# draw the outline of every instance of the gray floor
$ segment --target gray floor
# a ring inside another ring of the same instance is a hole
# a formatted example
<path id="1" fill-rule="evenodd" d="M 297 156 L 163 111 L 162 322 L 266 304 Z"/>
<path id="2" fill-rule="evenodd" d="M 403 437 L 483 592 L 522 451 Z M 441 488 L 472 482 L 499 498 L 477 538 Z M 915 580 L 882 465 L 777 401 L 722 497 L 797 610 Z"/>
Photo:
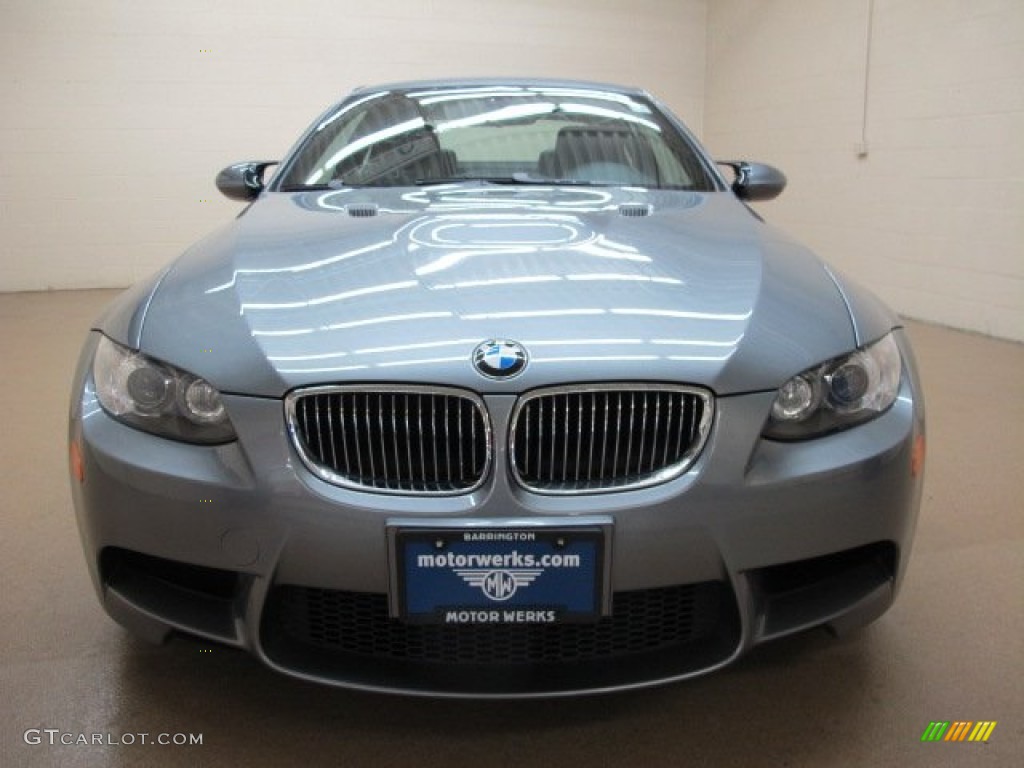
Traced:
<path id="1" fill-rule="evenodd" d="M 65 424 L 70 374 L 83 334 L 112 292 L 94 292 L 0 295 L 0 388 L 7 411 L 0 440 L 0 563 L 3 573 L 0 612 L 1 765 L 266 765 L 415 766 L 562 765 L 731 766 L 1019 765 L 1024 749 L 1024 695 L 1020 682 L 1024 652 L 1024 442 L 1024 347 L 916 323 L 910 325 L 926 387 L 930 424 L 925 500 L 907 584 L 894 609 L 861 634 L 837 640 L 818 631 L 764 647 L 727 671 L 675 686 L 622 696 L 526 703 L 437 702 L 358 694 L 303 684 L 272 673 L 244 654 L 185 639 L 155 648 L 129 637 L 101 612 L 87 579 L 67 490 Z M 202 747 L 26 745 L 25 730 L 50 728 L 68 734 L 202 733 Z M 931 720 L 994 720 L 999 722 L 987 744 L 919 742 Z"/>

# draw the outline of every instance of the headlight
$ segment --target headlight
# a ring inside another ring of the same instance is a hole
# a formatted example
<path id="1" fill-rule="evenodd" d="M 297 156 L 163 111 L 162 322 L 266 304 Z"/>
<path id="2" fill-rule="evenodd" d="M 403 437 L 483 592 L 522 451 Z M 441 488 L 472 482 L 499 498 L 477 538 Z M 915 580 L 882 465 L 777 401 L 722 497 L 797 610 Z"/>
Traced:
<path id="1" fill-rule="evenodd" d="M 147 432 L 187 442 L 211 444 L 233 441 L 236 436 L 219 393 L 214 387 L 201 378 L 128 349 L 101 335 L 93 361 L 93 376 L 97 396 L 102 407 L 115 419 Z"/>
<path id="2" fill-rule="evenodd" d="M 806 371 L 788 380 L 778 391 L 763 435 L 770 439 L 793 440 L 810 438 L 846 428 L 874 418 L 889 408 L 895 400 L 899 389 L 901 373 L 901 355 L 891 332 L 874 344 Z"/>

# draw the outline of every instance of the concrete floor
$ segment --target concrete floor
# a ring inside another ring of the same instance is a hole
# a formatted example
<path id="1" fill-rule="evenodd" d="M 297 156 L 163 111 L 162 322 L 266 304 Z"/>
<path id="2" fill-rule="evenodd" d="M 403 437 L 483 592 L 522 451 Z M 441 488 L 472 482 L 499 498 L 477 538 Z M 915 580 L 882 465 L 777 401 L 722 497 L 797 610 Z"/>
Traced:
<path id="1" fill-rule="evenodd" d="M 87 577 L 69 499 L 65 431 L 70 374 L 84 333 L 113 291 L 0 295 L 0 391 L 8 409 L 0 439 L 0 566 L 4 575 L 0 601 L 0 766 L 194 765 L 485 766 L 493 765 L 816 766 L 1019 765 L 1024 749 L 1024 695 L 1020 683 L 1024 653 L 1024 441 L 1024 347 L 916 323 L 909 325 L 924 377 L 929 413 L 929 451 L 925 498 L 907 583 L 894 608 L 872 627 L 838 641 L 818 631 L 765 646 L 728 670 L 687 683 L 625 695 L 541 702 L 471 703 L 374 696 L 309 685 L 276 675 L 245 654 L 182 638 L 158 648 L 132 638 L 102 613 Z M 24 743 L 25 730 L 49 728 L 72 734 L 202 733 L 202 746 L 71 746 Z M 931 720 L 996 720 L 989 743 L 920 743 L 922 732 Z"/>

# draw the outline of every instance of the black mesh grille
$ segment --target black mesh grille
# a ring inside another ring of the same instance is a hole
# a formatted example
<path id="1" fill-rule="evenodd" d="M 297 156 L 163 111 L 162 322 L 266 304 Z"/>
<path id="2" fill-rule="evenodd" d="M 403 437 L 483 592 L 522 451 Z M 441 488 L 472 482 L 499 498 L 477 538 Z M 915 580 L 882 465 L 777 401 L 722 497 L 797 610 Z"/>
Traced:
<path id="1" fill-rule="evenodd" d="M 297 394 L 292 397 L 290 417 L 297 446 L 305 459 L 324 479 L 343 485 L 353 485 L 386 492 L 454 493 L 467 491 L 482 482 L 489 464 L 489 432 L 482 404 L 468 395 L 452 390 L 428 390 L 419 388 L 370 390 L 339 388 Z"/>
<path id="2" fill-rule="evenodd" d="M 693 389 L 651 386 L 639 388 L 604 387 L 582 390 L 543 390 L 525 397 L 517 408 L 512 435 L 513 464 L 518 480 L 527 487 L 546 492 L 580 492 L 611 489 L 660 482 L 680 474 L 700 451 L 710 423 L 711 396 Z"/>
<path id="3" fill-rule="evenodd" d="M 385 595 L 287 586 L 274 588 L 268 608 L 271 626 L 294 643 L 328 649 L 345 654 L 400 661 L 496 665 L 600 661 L 665 650 L 705 639 L 718 631 L 727 590 L 718 582 L 615 593 L 613 615 L 591 624 L 501 625 L 411 625 L 389 618 Z"/>

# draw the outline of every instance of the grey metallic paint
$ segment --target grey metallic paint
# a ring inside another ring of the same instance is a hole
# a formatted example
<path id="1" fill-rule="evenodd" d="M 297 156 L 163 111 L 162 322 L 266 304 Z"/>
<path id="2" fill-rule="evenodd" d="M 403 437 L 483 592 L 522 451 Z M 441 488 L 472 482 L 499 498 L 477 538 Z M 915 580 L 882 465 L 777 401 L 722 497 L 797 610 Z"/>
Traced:
<path id="1" fill-rule="evenodd" d="M 268 193 L 247 214 L 185 254 L 166 276 L 148 308 L 139 343 L 148 354 L 188 370 L 197 370 L 222 391 L 278 398 L 290 389 L 328 380 L 430 382 L 512 393 L 580 378 L 580 364 L 599 357 L 602 367 L 582 379 L 686 381 L 707 386 L 719 394 L 775 389 L 796 371 L 849 351 L 856 343 L 848 311 L 826 268 L 806 250 L 749 216 L 729 193 L 697 194 L 618 189 L 501 188 Z M 472 350 L 483 338 L 513 338 L 528 348 L 533 361 L 527 373 L 510 382 L 482 382 L 469 363 Z M 619 204 L 649 201 L 654 213 L 641 219 L 618 215 Z M 344 206 L 373 200 L 382 210 L 372 218 L 350 218 Z M 474 236 L 490 223 L 501 223 L 500 238 Z"/>
<path id="2" fill-rule="evenodd" d="M 894 333 L 905 365 L 898 399 L 885 414 L 855 428 L 803 442 L 780 443 L 760 438 L 777 387 L 796 373 L 869 342 L 900 326 L 897 318 L 870 294 L 829 270 L 811 253 L 752 216 L 714 173 L 722 191 L 701 193 L 618 188 L 494 187 L 483 185 L 290 193 L 267 190 L 241 217 L 189 250 L 166 271 L 125 293 L 96 324 L 110 338 L 204 377 L 220 389 L 239 440 L 222 446 L 198 446 L 157 438 L 114 421 L 97 403 L 90 370 L 97 335 L 88 338 L 76 370 L 69 438 L 81 447 L 86 481 L 71 484 L 79 528 L 96 590 L 111 616 L 156 640 L 175 628 L 247 648 L 287 674 L 350 687 L 439 695 L 509 696 L 562 695 L 656 684 L 716 669 L 759 641 L 822 623 L 848 630 L 874 619 L 892 603 L 904 575 L 920 499 L 921 475 L 912 475 L 914 443 L 924 432 L 923 402 L 911 351 L 901 330 Z M 526 690 L 469 691 L 423 681 L 327 676 L 279 663 L 265 654 L 259 632 L 263 600 L 273 582 L 381 593 L 389 592 L 387 525 L 395 519 L 460 520 L 476 526 L 590 517 L 614 523 L 613 590 L 628 590 L 723 579 L 735 590 L 742 631 L 735 653 L 701 669 L 593 685 L 580 681 Z M 468 494 L 444 497 L 381 495 L 328 484 L 307 470 L 288 439 L 283 397 L 298 386 L 363 382 L 437 384 L 480 392 L 494 430 L 492 469 L 482 485 Z M 716 394 L 715 417 L 705 448 L 682 475 L 658 486 L 586 496 L 549 496 L 529 492 L 512 481 L 508 458 L 508 426 L 519 392 L 560 384 L 628 380 L 675 382 L 707 387 Z M 768 626 L 766 607 L 752 580 L 756 569 L 877 543 L 892 542 L 899 556 L 892 579 L 834 609 L 779 627 Z M 243 574 L 244 587 L 227 621 L 202 621 L 182 607 L 156 606 L 103 582 L 98 568 L 102 551 L 111 546 Z M 482 378 L 471 367 L 471 350 L 485 338 L 512 338 L 528 348 L 532 361 L 523 375 L 505 382 Z M 650 205 L 650 216 L 627 219 L 617 209 L 628 204 Z M 350 217 L 348 208 L 373 203 L 379 208 L 374 217 Z"/>

